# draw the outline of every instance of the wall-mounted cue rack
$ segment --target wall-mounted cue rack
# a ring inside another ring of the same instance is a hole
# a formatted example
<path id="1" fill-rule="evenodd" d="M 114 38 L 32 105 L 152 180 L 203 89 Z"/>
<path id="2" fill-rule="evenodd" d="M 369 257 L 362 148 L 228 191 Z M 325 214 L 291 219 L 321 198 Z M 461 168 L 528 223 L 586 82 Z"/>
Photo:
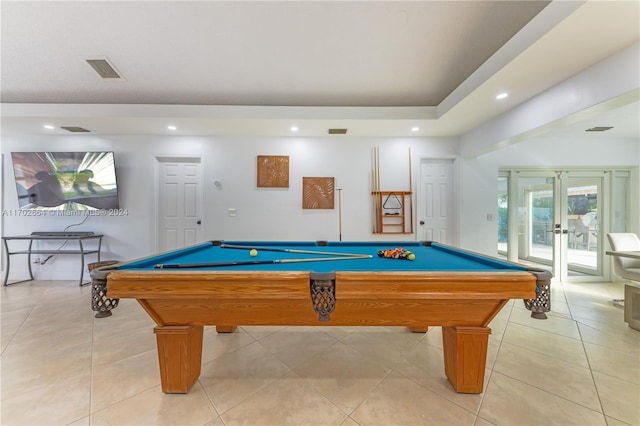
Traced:
<path id="1" fill-rule="evenodd" d="M 373 234 L 413 234 L 412 188 L 411 169 L 411 151 L 409 148 L 409 191 L 381 191 L 380 181 L 379 147 L 375 147 L 373 151 L 372 186 L 373 226 Z"/>

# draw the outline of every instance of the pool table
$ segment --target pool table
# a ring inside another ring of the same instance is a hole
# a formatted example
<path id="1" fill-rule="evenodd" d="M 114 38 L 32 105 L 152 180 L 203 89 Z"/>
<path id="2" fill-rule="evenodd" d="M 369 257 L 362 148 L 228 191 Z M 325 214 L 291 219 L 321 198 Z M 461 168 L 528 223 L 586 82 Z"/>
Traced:
<path id="1" fill-rule="evenodd" d="M 91 277 L 103 274 L 109 298 L 135 298 L 154 321 L 163 393 L 187 393 L 200 374 L 204 325 L 215 325 L 218 332 L 233 332 L 237 326 L 250 325 L 361 326 L 406 326 L 417 332 L 425 332 L 428 326 L 442 326 L 445 374 L 458 393 L 482 393 L 490 322 L 510 299 L 523 299 L 533 318 L 544 318 L 549 309 L 549 286 L 551 275 L 548 271 L 530 269 L 524 266 L 433 242 L 289 242 L 212 241 L 190 247 L 94 270 Z M 377 252 L 401 247 L 415 255 L 413 260 L 380 257 Z M 251 256 L 250 249 L 257 249 L 257 255 Z"/>

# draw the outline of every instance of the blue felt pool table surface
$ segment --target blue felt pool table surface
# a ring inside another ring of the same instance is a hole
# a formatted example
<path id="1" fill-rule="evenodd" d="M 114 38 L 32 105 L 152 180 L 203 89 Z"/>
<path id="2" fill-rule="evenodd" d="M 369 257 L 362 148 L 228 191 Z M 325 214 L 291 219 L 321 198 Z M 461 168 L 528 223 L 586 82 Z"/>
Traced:
<path id="1" fill-rule="evenodd" d="M 319 273 L 341 271 L 455 271 L 459 272 L 504 271 L 523 271 L 528 270 L 524 266 L 433 242 L 324 242 L 319 245 L 315 242 L 249 241 L 228 241 L 213 241 L 122 264 L 116 268 L 120 270 L 148 270 L 157 269 L 157 265 L 170 264 L 190 264 L 216 262 L 241 262 L 297 259 L 295 260 L 341 257 L 331 253 L 341 253 L 370 255 L 370 258 L 284 263 L 252 264 L 193 268 L 199 270 L 242 271 L 307 271 Z M 392 250 L 397 248 L 402 248 L 416 255 L 414 260 L 386 258 L 378 256 L 378 250 Z M 288 249 L 327 252 L 327 254 L 311 254 L 294 252 L 272 251 L 266 249 L 284 250 Z M 224 246 L 238 246 L 254 248 L 258 251 L 257 256 L 250 256 L 250 250 L 228 248 Z"/>

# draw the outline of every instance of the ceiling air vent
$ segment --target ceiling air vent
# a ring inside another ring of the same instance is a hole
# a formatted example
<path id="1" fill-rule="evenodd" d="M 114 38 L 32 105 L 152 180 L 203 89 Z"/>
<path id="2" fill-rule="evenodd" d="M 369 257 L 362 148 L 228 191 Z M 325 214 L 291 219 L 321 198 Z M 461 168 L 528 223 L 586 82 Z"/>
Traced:
<path id="1" fill-rule="evenodd" d="M 81 127 L 75 126 L 63 126 L 60 128 L 69 132 L 75 133 L 79 133 L 90 132 L 90 130 Z"/>
<path id="2" fill-rule="evenodd" d="M 584 130 L 587 132 L 602 132 L 607 131 L 613 128 L 613 127 L 600 126 L 598 127 L 594 127 Z"/>
<path id="3" fill-rule="evenodd" d="M 347 133 L 347 129 L 343 129 L 331 128 L 329 129 L 328 130 L 328 134 L 345 134 Z"/>
<path id="4" fill-rule="evenodd" d="M 101 59 L 87 59 L 86 61 L 102 78 L 109 79 L 114 78 L 119 79 L 121 77 L 107 60 Z"/>

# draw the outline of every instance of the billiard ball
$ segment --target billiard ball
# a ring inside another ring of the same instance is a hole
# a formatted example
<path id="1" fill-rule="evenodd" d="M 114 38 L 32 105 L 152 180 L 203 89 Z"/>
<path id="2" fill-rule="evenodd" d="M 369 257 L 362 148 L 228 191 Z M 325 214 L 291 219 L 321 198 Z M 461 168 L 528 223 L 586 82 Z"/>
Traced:
<path id="1" fill-rule="evenodd" d="M 251 249 L 250 252 L 250 256 L 253 257 L 257 256 L 258 255 L 258 251 L 255 249 Z"/>

